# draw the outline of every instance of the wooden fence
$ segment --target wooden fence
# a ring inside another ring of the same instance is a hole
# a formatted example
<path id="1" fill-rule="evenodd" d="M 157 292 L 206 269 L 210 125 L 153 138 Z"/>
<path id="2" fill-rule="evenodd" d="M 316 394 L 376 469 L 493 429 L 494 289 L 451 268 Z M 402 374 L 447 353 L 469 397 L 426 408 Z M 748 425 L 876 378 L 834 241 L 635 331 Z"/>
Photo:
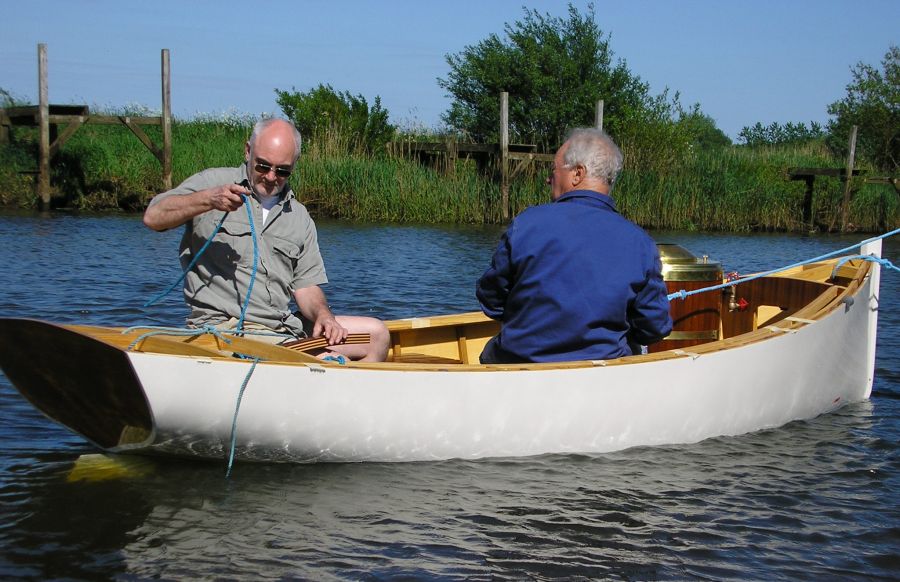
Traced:
<path id="1" fill-rule="evenodd" d="M 45 44 L 38 44 L 39 104 L 35 105 L 0 109 L 0 142 L 7 141 L 12 126 L 30 126 L 39 128 L 39 139 L 36 189 L 42 210 L 49 208 L 51 196 L 50 179 L 50 163 L 53 156 L 81 126 L 88 123 L 125 126 L 136 136 L 161 163 L 164 189 L 172 188 L 172 179 L 170 74 L 169 49 L 161 49 L 162 109 L 160 116 L 115 116 L 91 114 L 87 105 L 50 105 L 48 96 L 47 48 Z M 162 144 L 158 147 L 141 128 L 146 125 L 157 125 L 161 127 Z M 64 127 L 60 133 L 60 126 Z"/>
<path id="2" fill-rule="evenodd" d="M 504 221 L 509 221 L 509 181 L 526 167 L 535 162 L 552 162 L 555 154 L 537 152 L 537 146 L 532 144 L 510 144 L 509 139 L 509 94 L 503 91 L 500 95 L 500 142 L 485 144 L 447 142 L 391 142 L 388 146 L 390 151 L 397 155 L 406 155 L 432 161 L 441 155 L 448 160 L 448 167 L 452 168 L 458 158 L 474 159 L 480 167 L 486 167 L 493 161 L 498 161 L 501 198 L 501 216 Z M 604 101 L 598 100 L 595 112 L 595 126 L 602 130 Z"/>

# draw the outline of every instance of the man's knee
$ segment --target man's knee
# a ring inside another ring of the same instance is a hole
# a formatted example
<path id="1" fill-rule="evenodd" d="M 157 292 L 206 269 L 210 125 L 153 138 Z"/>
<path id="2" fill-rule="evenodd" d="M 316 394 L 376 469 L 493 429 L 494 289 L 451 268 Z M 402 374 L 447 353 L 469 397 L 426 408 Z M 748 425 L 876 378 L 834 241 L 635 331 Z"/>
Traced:
<path id="1" fill-rule="evenodd" d="M 382 361 L 387 358 L 390 342 L 390 333 L 384 322 L 378 319 L 370 318 L 368 325 L 369 328 L 368 332 L 370 336 L 370 344 L 372 347 L 373 355 Z"/>
<path id="2" fill-rule="evenodd" d="M 387 357 L 390 344 L 390 333 L 383 321 L 376 318 L 363 316 L 337 316 L 336 319 L 351 333 L 369 334 L 370 340 L 365 356 L 361 358 L 367 361 L 384 361 Z"/>

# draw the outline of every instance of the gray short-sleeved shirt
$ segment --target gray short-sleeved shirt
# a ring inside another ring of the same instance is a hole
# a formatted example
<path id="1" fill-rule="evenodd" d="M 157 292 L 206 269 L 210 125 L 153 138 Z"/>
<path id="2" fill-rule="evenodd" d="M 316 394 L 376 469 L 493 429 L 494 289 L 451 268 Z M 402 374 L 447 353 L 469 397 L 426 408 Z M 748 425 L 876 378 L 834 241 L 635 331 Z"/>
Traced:
<path id="1" fill-rule="evenodd" d="M 316 228 L 306 208 L 296 200 L 287 186 L 278 203 L 269 212 L 266 222 L 262 224 L 262 208 L 256 197 L 249 197 L 258 248 L 257 270 L 245 321 L 258 323 L 275 330 L 289 329 L 295 332 L 303 331 L 303 322 L 290 311 L 289 306 L 295 289 L 327 283 L 324 265 L 318 246 Z M 240 316 L 250 282 L 254 264 L 254 245 L 246 205 L 230 213 L 214 210 L 198 215 L 186 224 L 180 247 L 180 261 L 184 269 L 212 234 L 223 215 L 227 214 L 223 224 L 196 264 L 185 277 L 184 297 L 191 310 L 188 323 L 192 325 L 215 325 Z M 183 195 L 230 183 L 240 183 L 248 179 L 246 165 L 235 168 L 214 168 L 203 171 L 190 177 L 177 187 L 154 197 L 150 206 L 169 196 Z"/>

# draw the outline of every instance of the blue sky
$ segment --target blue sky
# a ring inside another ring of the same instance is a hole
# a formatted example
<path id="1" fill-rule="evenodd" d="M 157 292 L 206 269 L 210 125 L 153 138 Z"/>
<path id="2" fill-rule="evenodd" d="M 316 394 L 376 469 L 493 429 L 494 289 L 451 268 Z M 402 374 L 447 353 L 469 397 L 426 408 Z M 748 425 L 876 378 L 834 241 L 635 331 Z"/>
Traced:
<path id="1" fill-rule="evenodd" d="M 448 73 L 445 55 L 463 50 L 522 17 L 523 6 L 565 17 L 567 2 L 546 0 L 456 0 L 450 3 L 427 0 L 310 0 L 243 2 L 201 0 L 107 1 L 2 0 L 3 33 L 0 37 L 0 87 L 25 100 L 37 101 L 37 43 L 48 44 L 50 101 L 120 108 L 131 103 L 160 108 L 160 49 L 171 50 L 173 112 L 180 118 L 234 112 L 250 114 L 277 113 L 274 88 L 306 91 L 322 82 L 371 100 L 378 94 L 394 122 L 404 126 L 436 127 L 451 101 L 435 81 Z M 827 121 L 826 105 L 844 97 L 851 66 L 861 61 L 878 66 L 891 44 L 900 44 L 900 0 L 677 0 L 595 1 L 596 23 L 611 36 L 611 49 L 657 93 L 666 88 L 680 92 L 683 105 L 697 102 L 734 139 L 742 127 L 754 123 Z M 572 3 L 581 10 L 588 2 L 579 0 Z"/>

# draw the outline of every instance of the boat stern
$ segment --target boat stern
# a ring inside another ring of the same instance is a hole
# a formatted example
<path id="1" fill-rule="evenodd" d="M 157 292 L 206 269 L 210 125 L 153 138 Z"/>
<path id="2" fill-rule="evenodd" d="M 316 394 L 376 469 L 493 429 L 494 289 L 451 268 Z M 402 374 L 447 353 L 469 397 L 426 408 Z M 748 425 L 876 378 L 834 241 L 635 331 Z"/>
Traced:
<path id="1" fill-rule="evenodd" d="M 96 445 L 108 451 L 121 451 L 148 446 L 154 439 L 154 422 L 144 391 L 126 353 L 121 349 L 84 334 L 60 326 L 37 320 L 13 318 L 0 318 L 0 367 L 9 380 L 24 397 L 47 417 L 81 435 Z"/>

